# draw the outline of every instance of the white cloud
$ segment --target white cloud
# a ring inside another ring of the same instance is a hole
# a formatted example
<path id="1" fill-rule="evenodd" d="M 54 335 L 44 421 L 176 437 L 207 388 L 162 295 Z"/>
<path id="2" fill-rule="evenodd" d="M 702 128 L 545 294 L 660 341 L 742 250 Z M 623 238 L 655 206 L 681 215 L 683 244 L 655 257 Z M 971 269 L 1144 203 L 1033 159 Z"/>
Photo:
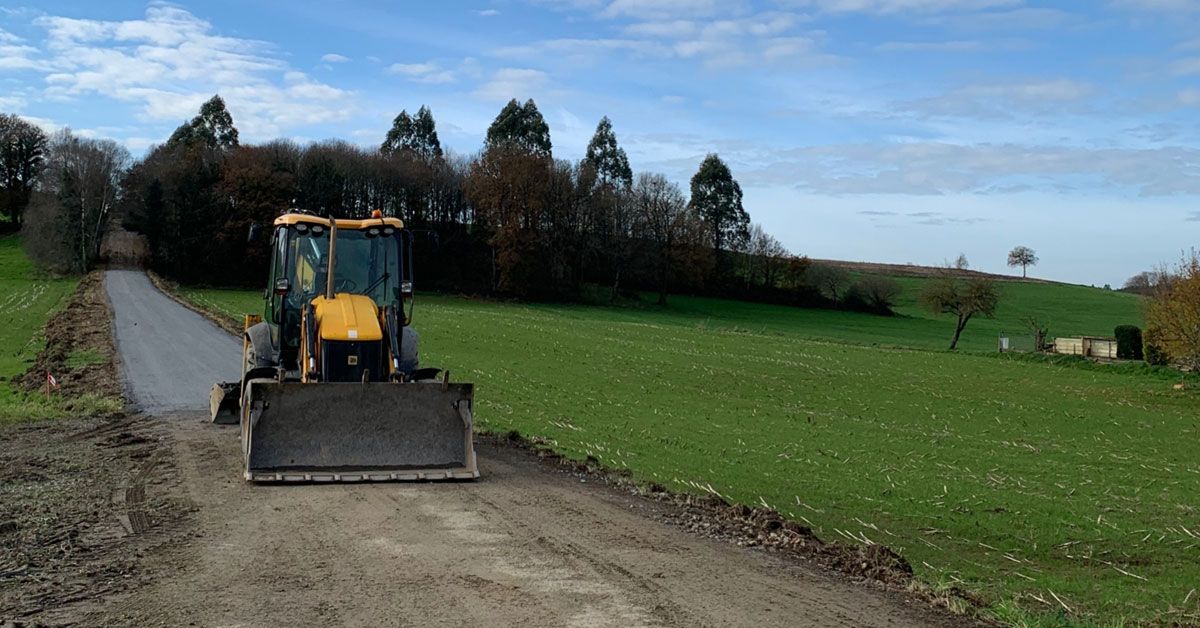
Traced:
<path id="1" fill-rule="evenodd" d="M 1111 5 L 1122 9 L 1167 12 L 1200 12 L 1200 4 L 1193 0 L 1112 0 Z"/>
<path id="2" fill-rule="evenodd" d="M 549 76 L 544 72 L 538 70 L 522 68 L 504 68 L 495 72 L 489 81 L 480 86 L 473 94 L 477 99 L 493 102 L 502 102 L 514 98 L 521 100 L 534 97 L 536 92 L 543 90 L 549 84 Z"/>
<path id="3" fill-rule="evenodd" d="M 4 43 L 0 39 L 0 70 L 30 70 L 43 71 L 52 67 L 46 62 L 35 57 L 39 52 L 36 48 L 26 45 L 11 43 Z"/>
<path id="4" fill-rule="evenodd" d="M 763 57 L 769 61 L 792 58 L 807 55 L 813 52 L 816 47 L 814 40 L 804 37 L 782 37 L 768 40 L 763 49 Z"/>
<path id="5" fill-rule="evenodd" d="M 681 17 L 699 18 L 725 14 L 735 14 L 741 11 L 743 4 L 735 0 L 613 0 L 600 14 L 606 17 L 627 17 L 652 20 L 660 20 Z"/>
<path id="6" fill-rule="evenodd" d="M 931 142 L 828 145 L 775 151 L 772 157 L 742 171 L 745 182 L 752 184 L 787 184 L 824 194 L 916 194 L 999 193 L 1022 189 L 1041 189 L 1066 194 L 1094 193 L 1100 190 L 1127 189 L 1144 196 L 1200 195 L 1200 173 L 1191 165 L 1200 160 L 1200 150 L 1178 146 L 1149 149 L 1097 149 L 1082 147 L 1038 146 L 1011 144 L 965 145 Z"/>
<path id="7" fill-rule="evenodd" d="M 1178 93 L 1178 99 L 1179 103 L 1185 106 L 1200 107 L 1200 89 L 1186 89 Z"/>
<path id="8" fill-rule="evenodd" d="M 1077 108 L 1096 93 L 1096 88 L 1090 84 L 1065 78 L 1004 83 L 994 82 L 964 86 L 940 95 L 899 103 L 893 108 L 899 112 L 936 117 L 945 116 L 975 118 L 999 118 L 1010 117 L 1016 113 L 1036 113 L 1047 114 L 1060 112 L 1073 107 Z"/>
<path id="9" fill-rule="evenodd" d="M 498 15 L 501 13 L 495 9 L 476 10 L 475 14 L 480 17 L 493 17 Z"/>
<path id="10" fill-rule="evenodd" d="M 395 63 L 388 67 L 387 71 L 392 74 L 402 75 L 414 82 L 428 84 L 440 84 L 453 82 L 456 80 L 453 72 L 441 68 L 438 64 L 431 62 L 424 63 Z"/>
<path id="11" fill-rule="evenodd" d="M 46 59 L 37 67 L 45 73 L 45 98 L 70 101 L 87 95 L 98 95 L 137 105 L 139 118 L 155 121 L 183 120 L 194 115 L 199 104 L 216 92 L 225 99 L 243 135 L 250 139 L 271 137 L 287 127 L 348 118 L 353 108 L 349 93 L 290 71 L 288 66 L 269 45 L 259 41 L 216 35 L 209 23 L 180 8 L 164 5 L 147 7 L 144 20 L 104 21 L 45 16 L 34 21 L 47 30 Z"/>
<path id="12" fill-rule="evenodd" d="M 598 39 L 555 39 L 536 42 L 524 45 L 499 48 L 493 54 L 497 57 L 519 59 L 535 59 L 547 57 L 562 60 L 568 57 L 567 62 L 576 63 L 598 60 L 614 52 L 622 51 L 642 55 L 663 55 L 670 54 L 670 48 L 656 43 L 641 40 L 600 38 Z"/>
<path id="13" fill-rule="evenodd" d="M 1080 24 L 1082 20 L 1077 16 L 1059 9 L 1026 7 L 1007 10 L 941 14 L 929 15 L 918 19 L 917 24 L 942 27 L 963 31 L 1012 31 L 1025 32 L 1039 30 L 1047 30 Z"/>
<path id="14" fill-rule="evenodd" d="M 811 8 L 830 13 L 843 13 L 854 12 L 878 14 L 919 13 L 964 12 L 1019 6 L 1023 4 L 1023 0 L 791 0 L 788 4 L 800 7 Z"/>
<path id="15" fill-rule="evenodd" d="M 980 51 L 985 49 L 983 42 L 976 40 L 957 40 L 955 41 L 925 42 L 886 42 L 876 46 L 874 50 L 882 52 L 971 52 Z"/>
<path id="16" fill-rule="evenodd" d="M 1174 75 L 1183 75 L 1200 74 L 1200 57 L 1193 57 L 1195 58 L 1181 59 L 1171 64 L 1171 70 Z"/>
<path id="17" fill-rule="evenodd" d="M 15 111 L 23 109 L 27 103 L 27 99 L 23 96 L 18 94 L 10 94 L 6 95 L 0 95 L 0 110 L 7 111 Z"/>
<path id="18" fill-rule="evenodd" d="M 327 53 L 320 58 L 321 61 L 327 63 L 345 63 L 350 61 L 350 58 L 340 54 L 334 53 Z"/>
<path id="19" fill-rule="evenodd" d="M 719 19 L 665 19 L 633 22 L 622 27 L 625 38 L 577 38 L 545 40 L 497 49 L 494 54 L 499 57 L 538 60 L 547 58 L 570 64 L 586 63 L 610 58 L 613 53 L 624 52 L 636 58 L 696 60 L 709 67 L 725 67 L 742 66 L 756 62 L 789 61 L 827 61 L 833 57 L 820 53 L 818 42 L 824 35 L 819 32 L 797 32 L 797 26 L 807 21 L 807 17 L 791 13 L 767 12 L 739 17 L 723 17 Z M 651 13 L 659 15 L 667 9 L 662 5 L 657 5 Z"/>

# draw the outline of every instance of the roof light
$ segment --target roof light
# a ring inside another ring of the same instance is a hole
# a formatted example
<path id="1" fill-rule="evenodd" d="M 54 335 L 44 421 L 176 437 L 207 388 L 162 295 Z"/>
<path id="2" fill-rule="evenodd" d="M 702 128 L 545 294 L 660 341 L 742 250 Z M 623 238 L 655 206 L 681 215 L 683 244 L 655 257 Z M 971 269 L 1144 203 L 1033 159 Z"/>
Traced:
<path id="1" fill-rule="evenodd" d="M 373 218 L 382 218 L 383 216 L 382 211 L 378 209 L 376 209 L 372 211 L 371 216 Z"/>

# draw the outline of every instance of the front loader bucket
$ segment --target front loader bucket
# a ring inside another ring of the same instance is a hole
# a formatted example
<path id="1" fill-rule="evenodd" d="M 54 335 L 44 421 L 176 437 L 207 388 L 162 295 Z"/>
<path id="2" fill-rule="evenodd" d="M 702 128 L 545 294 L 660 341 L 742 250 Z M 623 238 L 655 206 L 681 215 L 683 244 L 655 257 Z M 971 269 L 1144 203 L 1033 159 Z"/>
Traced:
<path id="1" fill-rule="evenodd" d="M 218 424 L 227 424 L 236 425 L 239 421 L 239 406 L 240 382 L 222 382 L 214 385 L 210 393 L 210 413 L 212 422 Z"/>
<path id="2" fill-rule="evenodd" d="M 472 384 L 416 383 L 280 383 L 275 380 L 251 379 L 249 407 L 242 412 L 246 479 L 253 481 L 360 481 L 472 479 L 478 476 L 472 437 L 472 412 L 473 388 Z"/>

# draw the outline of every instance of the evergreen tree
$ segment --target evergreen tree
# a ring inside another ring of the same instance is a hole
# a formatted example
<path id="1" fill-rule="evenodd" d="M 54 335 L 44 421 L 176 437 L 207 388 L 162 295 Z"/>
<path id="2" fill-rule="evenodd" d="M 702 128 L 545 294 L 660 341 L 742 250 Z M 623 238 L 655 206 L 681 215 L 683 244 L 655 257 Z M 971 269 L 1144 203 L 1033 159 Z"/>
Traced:
<path id="1" fill-rule="evenodd" d="M 586 150 L 584 161 L 586 165 L 591 167 L 595 174 L 597 183 L 626 188 L 630 187 L 632 183 L 632 173 L 626 153 L 618 144 L 610 119 L 606 116 L 601 119 L 591 140 Z"/>
<path id="2" fill-rule="evenodd" d="M 41 129 L 16 115 L 0 114 L 0 212 L 14 227 L 20 225 L 23 211 L 29 203 L 36 179 L 44 164 L 47 137 Z"/>
<path id="3" fill-rule="evenodd" d="M 743 192 L 726 165 L 715 153 L 707 155 L 696 174 L 691 178 L 691 208 L 709 225 L 713 241 L 713 248 L 718 252 L 727 249 L 731 250 L 743 244 L 748 240 L 750 219 L 742 204 Z"/>
<path id="4" fill-rule="evenodd" d="M 201 145 L 208 148 L 225 151 L 239 146 L 238 132 L 222 98 L 216 94 L 202 105 L 196 117 L 177 128 L 168 140 L 168 146 L 182 145 L 187 146 Z"/>
<path id="5" fill-rule="evenodd" d="M 388 154 L 394 154 L 401 151 L 409 151 L 426 159 L 440 158 L 443 153 L 436 130 L 436 123 L 428 107 L 422 106 L 414 117 L 403 111 L 394 119 L 393 124 L 380 148 L 381 152 Z"/>
<path id="6" fill-rule="evenodd" d="M 485 150 L 500 148 L 508 148 L 543 157 L 550 157 L 552 147 L 548 126 L 533 100 L 529 99 L 522 105 L 512 98 L 505 106 L 488 129 L 485 142 Z"/>

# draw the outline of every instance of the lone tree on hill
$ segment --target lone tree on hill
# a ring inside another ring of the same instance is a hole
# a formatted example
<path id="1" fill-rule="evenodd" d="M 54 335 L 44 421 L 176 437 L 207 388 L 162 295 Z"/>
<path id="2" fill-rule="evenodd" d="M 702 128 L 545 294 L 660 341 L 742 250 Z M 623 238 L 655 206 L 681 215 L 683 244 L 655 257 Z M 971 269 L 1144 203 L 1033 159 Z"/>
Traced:
<path id="1" fill-rule="evenodd" d="M 411 116 L 404 110 L 395 118 L 380 148 L 381 152 L 388 155 L 400 152 L 410 152 L 428 161 L 441 157 L 443 153 L 437 133 L 434 119 L 429 108 L 423 104 L 415 115 Z"/>
<path id="2" fill-rule="evenodd" d="M 690 183 L 691 194 L 690 207 L 709 225 L 714 249 L 719 255 L 722 250 L 733 250 L 744 244 L 749 238 L 750 219 L 742 204 L 743 193 L 728 167 L 716 154 L 712 153 L 706 156 Z"/>
<path id="3" fill-rule="evenodd" d="M 1007 262 L 1008 266 L 1012 267 L 1021 266 L 1023 278 L 1027 276 L 1026 270 L 1028 266 L 1032 266 L 1037 264 L 1039 260 L 1034 250 L 1028 247 L 1022 246 L 1016 246 L 1009 252 Z"/>
<path id="4" fill-rule="evenodd" d="M 944 276 L 929 281 L 919 295 L 919 302 L 929 311 L 936 314 L 954 314 L 957 318 L 954 334 L 949 346 L 949 350 L 955 350 L 963 330 L 971 318 L 977 315 L 990 318 L 994 315 L 999 299 L 999 293 L 994 281 L 982 278 L 974 278 L 966 279 Z"/>

